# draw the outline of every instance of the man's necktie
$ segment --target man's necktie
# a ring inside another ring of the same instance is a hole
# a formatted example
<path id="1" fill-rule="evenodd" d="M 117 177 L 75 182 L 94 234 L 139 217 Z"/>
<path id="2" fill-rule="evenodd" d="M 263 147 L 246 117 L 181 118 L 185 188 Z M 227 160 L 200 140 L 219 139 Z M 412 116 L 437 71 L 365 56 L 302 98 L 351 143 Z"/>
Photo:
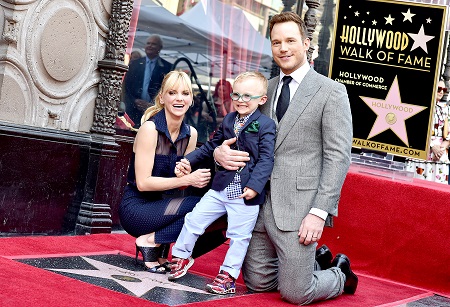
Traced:
<path id="1" fill-rule="evenodd" d="M 145 71 L 144 76 L 143 88 L 142 97 L 141 97 L 143 100 L 150 101 L 149 91 L 148 91 L 150 84 L 151 76 L 153 71 L 154 65 L 154 61 L 148 61 L 147 66 Z"/>
<path id="2" fill-rule="evenodd" d="M 278 121 L 279 122 L 280 122 L 286 111 L 289 105 L 290 99 L 290 93 L 289 84 L 293 78 L 290 76 L 284 76 L 282 80 L 283 81 L 283 85 L 278 100 L 276 110 L 276 114 Z"/>

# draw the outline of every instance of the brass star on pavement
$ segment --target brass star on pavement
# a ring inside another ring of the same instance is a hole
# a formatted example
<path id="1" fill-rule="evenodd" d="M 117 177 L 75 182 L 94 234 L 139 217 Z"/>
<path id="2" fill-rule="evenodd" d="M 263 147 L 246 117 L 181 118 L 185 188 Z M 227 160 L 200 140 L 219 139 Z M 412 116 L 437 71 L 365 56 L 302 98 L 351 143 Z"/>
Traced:
<path id="1" fill-rule="evenodd" d="M 423 23 L 418 33 L 417 34 L 413 33 L 407 33 L 414 41 L 414 43 L 410 51 L 412 51 L 419 47 L 423 49 L 426 53 L 428 53 L 427 48 L 427 42 L 434 38 L 436 36 L 433 36 L 425 35 L 424 30 Z"/>
<path id="2" fill-rule="evenodd" d="M 398 81 L 396 76 L 390 88 L 385 100 L 361 96 L 359 97 L 371 108 L 373 112 L 377 114 L 377 118 L 369 134 L 368 139 L 369 139 L 389 129 L 391 129 L 408 147 L 409 145 L 405 122 L 406 120 L 427 108 L 410 104 L 402 103 L 399 88 Z"/>
<path id="3" fill-rule="evenodd" d="M 206 294 L 210 294 L 208 292 L 176 283 L 168 281 L 167 275 L 163 274 L 150 273 L 145 271 L 133 271 L 129 270 L 85 257 L 80 257 L 97 269 L 95 270 L 71 269 L 61 269 L 47 268 L 47 270 L 70 273 L 84 276 L 88 276 L 102 278 L 112 280 L 116 282 L 138 297 L 140 297 L 155 287 L 161 287 L 165 288 L 199 293 Z"/>

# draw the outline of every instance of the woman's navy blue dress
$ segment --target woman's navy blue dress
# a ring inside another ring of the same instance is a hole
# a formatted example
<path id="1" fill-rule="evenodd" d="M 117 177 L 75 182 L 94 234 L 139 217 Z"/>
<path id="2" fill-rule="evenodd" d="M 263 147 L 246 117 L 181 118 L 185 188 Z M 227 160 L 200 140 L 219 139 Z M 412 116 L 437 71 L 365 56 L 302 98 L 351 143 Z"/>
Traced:
<path id="1" fill-rule="evenodd" d="M 128 170 L 127 183 L 122 201 L 119 208 L 119 215 L 122 227 L 126 232 L 135 237 L 155 232 L 155 243 L 168 243 L 175 242 L 182 228 L 185 215 L 193 209 L 201 197 L 193 196 L 182 197 L 182 191 L 175 189 L 167 191 L 147 192 L 141 192 L 136 188 L 135 169 L 134 165 L 135 159 L 135 154 L 133 153 Z M 175 177 L 174 170 L 176 162 L 180 160 L 184 155 L 190 139 L 190 127 L 183 123 L 180 129 L 179 135 L 176 141 L 172 142 L 167 126 L 164 109 L 155 115 L 150 120 L 154 122 L 158 133 L 158 137 L 153 169 L 152 176 L 161 177 Z"/>

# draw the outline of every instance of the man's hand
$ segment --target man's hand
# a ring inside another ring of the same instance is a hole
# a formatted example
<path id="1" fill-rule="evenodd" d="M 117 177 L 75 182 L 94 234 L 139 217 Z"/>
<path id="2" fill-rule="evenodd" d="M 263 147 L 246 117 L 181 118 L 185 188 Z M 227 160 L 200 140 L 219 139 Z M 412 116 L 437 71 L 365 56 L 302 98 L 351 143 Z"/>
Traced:
<path id="1" fill-rule="evenodd" d="M 230 138 L 232 139 L 225 140 L 222 145 L 221 145 L 214 150 L 214 155 L 215 161 L 219 163 L 223 167 L 228 170 L 237 170 L 241 167 L 244 167 L 246 162 L 250 160 L 249 155 L 247 152 L 236 150 L 231 150 L 230 145 L 236 142 L 236 138 Z"/>
<path id="2" fill-rule="evenodd" d="M 244 199 L 249 200 L 255 197 L 258 193 L 252 189 L 251 189 L 247 187 L 244 188 L 244 193 L 238 197 L 241 198 L 246 198 Z"/>
<path id="3" fill-rule="evenodd" d="M 309 245 L 310 243 L 319 241 L 323 232 L 324 224 L 325 226 L 325 221 L 321 218 L 317 216 L 312 214 L 308 214 L 302 221 L 298 234 L 300 244 Z"/>
<path id="4" fill-rule="evenodd" d="M 150 106 L 149 102 L 142 99 L 135 99 L 135 104 L 138 109 L 142 112 L 144 112 L 149 106 L 150 108 Z"/>

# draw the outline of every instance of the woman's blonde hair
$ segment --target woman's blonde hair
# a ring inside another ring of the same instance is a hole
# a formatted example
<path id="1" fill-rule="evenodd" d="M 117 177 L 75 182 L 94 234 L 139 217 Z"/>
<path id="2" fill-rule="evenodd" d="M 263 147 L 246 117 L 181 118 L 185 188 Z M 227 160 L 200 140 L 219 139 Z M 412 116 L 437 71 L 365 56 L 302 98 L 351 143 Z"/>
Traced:
<path id="1" fill-rule="evenodd" d="M 151 106 L 145 111 L 141 119 L 141 125 L 145 123 L 146 121 L 164 108 L 164 104 L 161 103 L 161 97 L 168 91 L 172 89 L 180 84 L 188 89 L 192 100 L 193 100 L 193 94 L 191 81 L 189 76 L 185 72 L 181 71 L 172 71 L 166 74 L 164 78 L 160 89 L 158 93 L 155 97 L 155 105 Z"/>

